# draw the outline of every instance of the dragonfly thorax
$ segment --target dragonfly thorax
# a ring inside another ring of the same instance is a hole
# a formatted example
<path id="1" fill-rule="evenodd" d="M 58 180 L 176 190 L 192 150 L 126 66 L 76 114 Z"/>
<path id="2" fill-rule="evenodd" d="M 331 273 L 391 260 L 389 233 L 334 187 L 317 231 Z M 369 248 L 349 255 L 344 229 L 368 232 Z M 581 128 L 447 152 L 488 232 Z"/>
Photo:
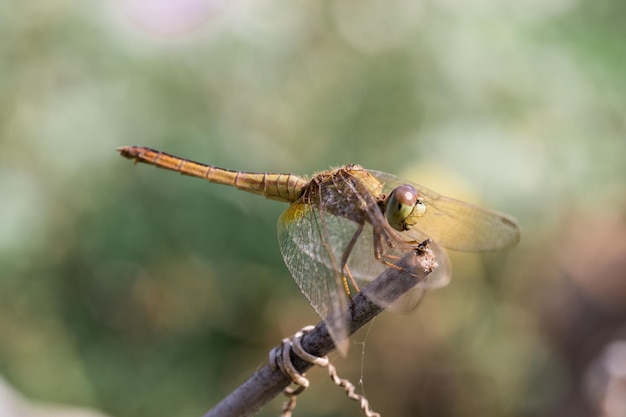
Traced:
<path id="1" fill-rule="evenodd" d="M 410 185 L 402 185 L 397 187 L 390 193 L 385 202 L 385 216 L 390 225 L 395 229 L 399 231 L 406 231 L 413 227 L 426 211 L 426 207 L 419 195 L 418 191 Z"/>

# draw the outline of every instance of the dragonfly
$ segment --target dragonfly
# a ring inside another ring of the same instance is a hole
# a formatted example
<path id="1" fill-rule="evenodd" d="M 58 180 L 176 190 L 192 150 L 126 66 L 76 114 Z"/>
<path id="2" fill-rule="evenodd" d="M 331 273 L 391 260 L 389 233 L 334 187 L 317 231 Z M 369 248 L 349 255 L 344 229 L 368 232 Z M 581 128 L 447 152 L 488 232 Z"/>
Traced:
<path id="1" fill-rule="evenodd" d="M 450 282 L 451 270 L 445 249 L 476 252 L 502 249 L 517 244 L 520 238 L 520 229 L 515 219 L 507 215 L 441 195 L 425 187 L 387 173 L 371 170 L 352 164 L 321 172 L 308 179 L 294 174 L 258 173 L 231 170 L 208 165 L 142 146 L 125 146 L 117 149 L 122 157 L 228 186 L 290 204 L 278 219 L 277 232 L 279 245 L 283 260 L 301 291 L 315 310 L 326 323 L 330 335 L 342 355 L 348 351 L 348 325 L 345 314 L 350 302 L 352 290 L 357 292 L 389 267 L 397 267 L 396 262 L 409 251 L 419 249 L 425 241 L 435 254 L 438 267 L 412 289 L 405 299 L 403 310 L 410 310 L 418 304 L 425 290 L 445 286 Z"/>

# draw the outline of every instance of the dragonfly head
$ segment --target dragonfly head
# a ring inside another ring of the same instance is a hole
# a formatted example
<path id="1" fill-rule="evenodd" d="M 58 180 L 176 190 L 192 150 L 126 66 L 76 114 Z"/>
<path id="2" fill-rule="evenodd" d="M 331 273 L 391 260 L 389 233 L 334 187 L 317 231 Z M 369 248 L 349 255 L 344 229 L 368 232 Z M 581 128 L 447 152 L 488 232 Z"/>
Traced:
<path id="1" fill-rule="evenodd" d="M 410 185 L 401 185 L 392 190 L 385 203 L 385 215 L 387 220 L 392 227 L 399 231 L 409 230 L 426 211 L 426 206 L 421 199 L 417 190 Z"/>

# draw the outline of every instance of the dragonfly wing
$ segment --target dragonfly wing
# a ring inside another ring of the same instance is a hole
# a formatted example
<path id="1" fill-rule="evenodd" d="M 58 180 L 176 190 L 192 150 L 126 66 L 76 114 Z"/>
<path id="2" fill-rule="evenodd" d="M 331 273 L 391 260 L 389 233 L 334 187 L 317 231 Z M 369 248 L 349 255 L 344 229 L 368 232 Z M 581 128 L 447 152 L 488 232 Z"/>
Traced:
<path id="1" fill-rule="evenodd" d="M 368 282 L 380 275 L 387 267 L 386 265 L 376 259 L 374 255 L 373 227 L 367 222 L 348 260 L 348 267 L 359 284 L 362 288 L 366 286 Z M 445 286 L 450 282 L 451 268 L 446 251 L 439 245 L 435 242 L 431 240 L 428 246 L 434 253 L 439 267 L 427 276 L 425 280 L 416 285 L 421 288 L 428 289 L 439 288 Z M 402 246 L 389 247 L 385 245 L 384 248 L 385 254 L 393 257 L 402 258 L 407 252 L 406 247 Z M 400 240 L 409 238 L 418 242 L 423 242 L 429 237 L 419 232 L 410 236 L 399 232 L 392 231 L 396 239 Z"/>
<path id="2" fill-rule="evenodd" d="M 439 266 L 411 289 L 390 305 L 370 293 L 369 297 L 377 304 L 394 312 L 406 313 L 414 310 L 418 305 L 426 290 L 440 288 L 449 284 L 451 277 L 451 266 L 446 251 L 435 242 L 431 241 L 428 246 L 434 253 Z M 350 270 L 363 290 L 370 282 L 388 267 L 376 259 L 373 254 L 373 234 L 371 225 L 367 224 L 352 253 L 359 256 L 350 257 L 348 264 Z M 390 247 L 385 246 L 385 254 L 402 258 L 406 253 L 406 248 Z M 418 241 L 422 242 L 428 238 L 420 234 Z M 397 233 L 402 237 L 408 236 Z"/>
<path id="3" fill-rule="evenodd" d="M 415 310 L 420 303 L 426 291 L 425 289 L 418 286 L 416 286 L 406 292 L 395 301 L 388 307 L 388 310 L 398 313 L 407 314 Z"/>
<path id="4" fill-rule="evenodd" d="M 438 267 L 433 271 L 421 282 L 405 293 L 388 307 L 389 310 L 398 313 L 409 313 L 415 310 L 421 301 L 426 290 L 440 288 L 446 286 L 450 283 L 452 272 L 451 265 L 447 254 L 445 250 L 435 242 L 431 241 L 427 247 L 434 252 L 438 265 Z"/>
<path id="5" fill-rule="evenodd" d="M 278 223 L 278 237 L 280 249 L 285 263 L 302 292 L 316 311 L 326 322 L 330 334 L 340 352 L 344 355 L 348 349 L 348 332 L 346 314 L 348 303 L 340 271 L 341 257 L 344 249 L 358 228 L 358 224 L 341 217 L 330 215 L 314 205 L 295 202 L 281 216 Z"/>
<path id="6" fill-rule="evenodd" d="M 396 187 L 403 184 L 409 184 L 418 190 L 426 206 L 426 212 L 413 229 L 403 233 L 414 235 L 426 234 L 444 247 L 455 250 L 468 251 L 480 251 L 493 250 L 515 245 L 520 240 L 520 230 L 515 220 L 504 214 L 440 195 L 425 187 L 383 172 L 369 170 L 369 172 L 383 184 L 383 192 L 388 193 Z"/>

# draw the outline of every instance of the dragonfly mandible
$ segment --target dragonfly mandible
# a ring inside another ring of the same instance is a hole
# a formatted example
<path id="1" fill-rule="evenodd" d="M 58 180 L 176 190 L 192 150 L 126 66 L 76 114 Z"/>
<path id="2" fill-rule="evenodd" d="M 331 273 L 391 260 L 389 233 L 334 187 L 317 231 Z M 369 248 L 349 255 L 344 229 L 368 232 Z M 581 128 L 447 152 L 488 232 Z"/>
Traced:
<path id="1" fill-rule="evenodd" d="M 440 195 L 424 187 L 387 173 L 365 169 L 358 165 L 347 165 L 319 173 L 308 179 L 293 174 L 255 173 L 229 170 L 196 162 L 145 147 L 125 146 L 117 149 L 123 157 L 213 182 L 230 186 L 290 204 L 279 218 L 277 229 L 279 245 L 285 263 L 302 292 L 319 315 L 325 320 L 330 334 L 340 352 L 347 352 L 348 325 L 343 315 L 348 306 L 351 289 L 359 292 L 359 287 L 376 277 L 408 251 L 416 248 L 430 238 L 429 248 L 435 253 L 439 267 L 415 288 L 411 304 L 416 305 L 425 289 L 444 286 L 450 281 L 450 270 L 446 253 L 442 248 L 465 251 L 482 251 L 499 249 L 515 245 L 520 240 L 520 229 L 515 220 L 504 214 Z"/>

